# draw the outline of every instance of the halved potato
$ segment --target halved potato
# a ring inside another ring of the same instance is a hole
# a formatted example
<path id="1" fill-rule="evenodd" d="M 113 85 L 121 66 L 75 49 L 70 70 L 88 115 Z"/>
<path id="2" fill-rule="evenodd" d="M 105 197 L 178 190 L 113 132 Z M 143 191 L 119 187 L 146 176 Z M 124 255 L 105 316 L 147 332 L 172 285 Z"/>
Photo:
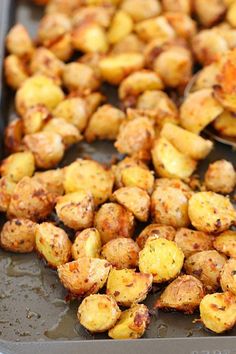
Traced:
<path id="1" fill-rule="evenodd" d="M 222 159 L 214 162 L 210 164 L 205 174 L 205 184 L 207 189 L 214 192 L 218 193 L 227 194 L 231 193 L 233 191 L 236 184 L 236 172 L 235 172 L 233 164 L 231 162 Z"/>
<path id="2" fill-rule="evenodd" d="M 24 152 L 20 152 L 13 154 L 9 155 L 7 158 L 2 161 L 0 168 L 0 172 L 2 176 L 6 176 L 14 182 L 19 182 L 23 177 L 27 176 L 31 177 L 33 175 L 35 168 L 34 155 L 30 152 L 26 151 Z"/>
<path id="3" fill-rule="evenodd" d="M 75 260 L 79 258 L 84 257 L 98 258 L 100 257 L 101 245 L 101 238 L 99 232 L 94 228 L 88 228 L 76 234 L 76 237 L 72 246 L 72 256 Z"/>
<path id="4" fill-rule="evenodd" d="M 225 231 L 215 238 L 214 243 L 214 247 L 220 252 L 226 255 L 226 256 L 236 258 L 236 231 L 226 230 L 228 231 Z"/>
<path id="5" fill-rule="evenodd" d="M 221 287 L 223 290 L 224 291 L 229 291 L 236 295 L 236 259 L 234 258 L 230 258 L 232 259 L 227 260 L 221 272 L 221 276 L 220 281 Z"/>
<path id="6" fill-rule="evenodd" d="M 145 245 L 146 242 L 150 236 L 153 236 L 161 238 L 165 238 L 171 241 L 173 241 L 176 233 L 176 231 L 172 226 L 168 226 L 157 224 L 151 224 L 144 228 L 144 229 L 139 235 L 136 239 L 136 241 L 140 248 L 143 249 Z"/>

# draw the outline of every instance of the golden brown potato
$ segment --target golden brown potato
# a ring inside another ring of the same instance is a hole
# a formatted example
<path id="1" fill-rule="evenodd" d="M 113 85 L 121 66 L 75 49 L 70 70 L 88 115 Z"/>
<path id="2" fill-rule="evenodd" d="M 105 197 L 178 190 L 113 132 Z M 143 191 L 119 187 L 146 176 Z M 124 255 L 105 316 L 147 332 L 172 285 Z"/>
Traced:
<path id="1" fill-rule="evenodd" d="M 226 18 L 229 23 L 232 27 L 236 27 L 236 6 L 235 2 L 232 2 L 229 7 L 228 6 Z"/>
<path id="2" fill-rule="evenodd" d="M 38 32 L 37 34 L 39 42 L 40 43 L 45 47 L 50 47 L 51 43 L 56 42 L 59 40 L 71 30 L 71 23 L 70 19 L 66 14 L 60 13 L 56 13 L 52 14 L 46 14 L 41 20 L 39 24 Z"/>
<path id="3" fill-rule="evenodd" d="M 106 98 L 102 93 L 98 92 L 94 92 L 84 97 L 87 108 L 87 110 L 89 117 L 90 117 L 106 99 Z"/>
<path id="4" fill-rule="evenodd" d="M 133 235 L 135 223 L 133 214 L 121 205 L 114 203 L 107 203 L 102 205 L 95 215 L 94 224 L 95 228 L 99 231 L 101 238 L 103 244 L 104 244 L 114 239 L 122 237 L 127 238 L 131 238 Z"/>
<path id="5" fill-rule="evenodd" d="M 143 273 L 153 274 L 153 283 L 160 283 L 168 281 L 178 276 L 182 268 L 184 260 L 184 255 L 181 249 L 177 246 L 175 242 L 162 238 L 156 237 L 155 235 L 149 237 L 146 242 L 144 247 L 139 254 L 139 270 Z"/>
<path id="6" fill-rule="evenodd" d="M 91 294 L 96 294 L 105 284 L 111 267 L 109 263 L 105 260 L 100 259 L 96 258 L 83 257 L 76 260 L 72 262 L 67 263 L 58 267 L 58 275 L 60 280 L 65 288 L 69 290 L 73 295 L 78 296 L 87 296 Z"/>
<path id="7" fill-rule="evenodd" d="M 137 219 L 143 222 L 147 221 L 149 216 L 150 202 L 150 198 L 147 192 L 146 192 L 140 188 L 136 187 L 124 187 L 115 191 L 112 196 L 112 200 L 117 202 L 126 208 L 131 212 L 132 212 Z"/>
<path id="8" fill-rule="evenodd" d="M 188 184 L 184 183 L 182 180 L 174 178 L 168 179 L 170 178 L 158 178 L 155 180 L 155 184 L 154 189 L 160 187 L 162 188 L 169 187 L 181 190 L 185 196 L 189 199 L 193 194 L 193 191 Z"/>
<path id="9" fill-rule="evenodd" d="M 142 42 L 136 34 L 132 33 L 125 37 L 120 41 L 114 45 L 113 45 L 111 50 L 111 54 L 118 54 L 134 52 L 135 53 L 142 53 L 144 49 L 145 45 L 144 42 Z"/>
<path id="10" fill-rule="evenodd" d="M 190 16 L 182 12 L 165 12 L 164 16 L 172 27 L 173 27 L 176 33 L 179 37 L 187 39 L 191 39 L 196 33 L 197 29 L 196 22 L 192 20 Z"/>
<path id="11" fill-rule="evenodd" d="M 121 314 L 121 312 L 116 302 L 113 297 L 103 294 L 95 294 L 87 297 L 83 300 L 79 307 L 77 316 L 82 326 L 83 326 L 88 330 L 93 333 L 97 333 L 104 332 L 112 328 L 115 324 L 119 318 Z"/>
<path id="12" fill-rule="evenodd" d="M 235 171 L 232 163 L 226 160 L 219 160 L 209 165 L 209 166 L 206 172 L 205 177 L 205 184 L 207 189 L 214 192 L 218 193 L 227 194 L 232 192 L 233 191 L 236 184 L 236 173 Z"/>
<path id="13" fill-rule="evenodd" d="M 231 137 L 236 137 L 236 120 L 234 116 L 234 113 L 232 113 L 228 111 L 225 111 L 221 114 L 214 120 L 213 125 L 215 129 L 219 132 L 219 134 L 225 135 Z"/>
<path id="14" fill-rule="evenodd" d="M 37 181 L 43 185 L 49 193 L 53 194 L 51 195 L 59 196 L 64 194 L 64 189 L 63 185 L 64 173 L 62 169 L 57 169 L 55 170 L 50 170 L 42 172 L 38 172 L 34 174 L 33 179 Z"/>
<path id="15" fill-rule="evenodd" d="M 51 223 L 45 222 L 36 226 L 36 237 L 35 239 L 37 252 L 45 259 L 50 267 L 55 268 L 66 263 L 70 260 L 71 256 L 71 243 L 68 236 L 64 230 L 60 228 L 55 226 Z"/>
<path id="16" fill-rule="evenodd" d="M 171 143 L 172 143 L 174 147 L 184 154 L 188 155 L 191 158 L 196 160 L 203 159 L 209 154 L 213 147 L 213 142 L 205 139 L 191 132 L 171 123 L 166 123 L 161 131 L 160 135 L 165 138 Z"/>
<path id="17" fill-rule="evenodd" d="M 167 40 L 171 40 L 175 38 L 176 34 L 172 26 L 168 23 L 167 19 L 163 16 L 159 16 L 157 17 L 141 21 L 137 23 L 135 27 L 135 31 L 138 35 L 140 39 L 146 42 L 150 42 L 151 40 L 156 38 L 161 39 L 167 41 Z"/>
<path id="18" fill-rule="evenodd" d="M 213 27 L 213 29 L 219 33 L 227 42 L 229 49 L 233 49 L 235 48 L 236 40 L 236 32 L 235 28 L 232 28 L 227 22 L 223 22 L 217 26 Z"/>
<path id="19" fill-rule="evenodd" d="M 213 96 L 213 89 L 203 89 L 196 92 L 190 94 L 185 100 L 181 106 L 180 111 L 180 121 L 182 126 L 186 129 L 194 133 L 198 134 L 210 123 L 220 114 L 223 112 L 223 108 Z M 198 113 L 201 112 L 201 115 Z"/>
<path id="20" fill-rule="evenodd" d="M 63 83 L 66 88 L 70 91 L 75 91 L 79 93 L 79 94 L 88 93 L 97 89 L 98 88 L 100 83 L 94 72 L 92 68 L 87 65 L 81 63 L 75 62 L 73 62 L 66 65 L 63 72 Z"/>
<path id="21" fill-rule="evenodd" d="M 103 27 L 107 29 L 110 25 L 112 17 L 114 14 L 114 7 L 112 6 L 102 6 L 93 5 L 89 6 L 84 6 L 78 9 L 73 16 L 72 21 L 73 27 L 77 27 L 85 22 L 91 21 L 91 20 Z"/>
<path id="22" fill-rule="evenodd" d="M 132 268 L 136 268 L 138 264 L 139 252 L 140 251 L 139 247 L 135 241 L 131 239 L 122 237 L 121 238 L 117 238 L 110 241 L 103 246 L 101 253 L 102 257 L 106 259 L 110 263 L 111 263 L 114 268 L 119 269 Z"/>
<path id="23" fill-rule="evenodd" d="M 196 167 L 196 161 L 192 159 L 188 156 L 182 153 L 178 150 L 165 138 L 161 137 L 162 138 L 157 139 L 152 150 L 152 159 L 156 172 L 162 177 L 174 178 L 178 178 L 183 179 L 191 176 L 194 171 Z"/>
<path id="24" fill-rule="evenodd" d="M 98 258 L 100 257 L 101 245 L 101 238 L 99 232 L 94 228 L 88 228 L 76 234 L 76 237 L 72 246 L 72 256 L 75 260 L 79 258 L 84 257 Z"/>
<path id="25" fill-rule="evenodd" d="M 73 53 L 74 50 L 72 44 L 72 40 L 71 33 L 68 33 L 66 34 L 55 42 L 50 43 L 50 46 L 48 47 L 53 54 L 59 59 L 63 61 L 68 61 L 71 57 Z"/>
<path id="26" fill-rule="evenodd" d="M 75 27 L 72 31 L 72 44 L 75 49 L 85 53 L 98 52 L 102 53 L 106 53 L 108 50 L 108 42 L 107 38 L 106 33 L 103 27 L 96 23 L 92 21 L 88 21 L 80 25 Z"/>
<path id="27" fill-rule="evenodd" d="M 202 68 L 198 73 L 196 77 L 196 79 L 192 88 L 191 91 L 196 91 L 201 90 L 207 88 L 211 88 L 215 85 L 217 84 L 217 76 L 219 72 L 219 64 L 216 62 L 213 63 Z"/>
<path id="28" fill-rule="evenodd" d="M 62 118 L 54 118 L 44 125 L 43 132 L 49 132 L 55 133 L 61 136 L 63 144 L 64 144 L 67 149 L 69 146 L 79 142 L 84 139 L 83 138 L 83 137 L 77 128 L 72 124 L 68 122 Z"/>
<path id="29" fill-rule="evenodd" d="M 186 275 L 182 275 L 184 276 L 180 276 L 168 285 L 163 292 L 160 297 L 155 304 L 155 308 L 181 311 L 187 314 L 192 314 L 198 307 L 200 303 L 204 296 L 204 291 L 202 283 L 196 278 L 192 276 Z"/>
<path id="30" fill-rule="evenodd" d="M 123 187 L 122 176 L 123 171 L 131 167 L 140 167 L 143 169 L 148 171 L 148 167 L 141 161 L 132 157 L 125 157 L 124 159 L 119 162 L 118 163 L 117 165 L 113 165 L 112 168 L 113 173 L 114 171 L 115 179 L 115 183 L 117 188 Z"/>
<path id="31" fill-rule="evenodd" d="M 25 135 L 35 133 L 41 130 L 46 122 L 51 118 L 51 115 L 49 111 L 45 106 L 41 104 L 37 104 L 26 111 L 22 118 L 24 131 Z"/>
<path id="32" fill-rule="evenodd" d="M 76 192 L 67 194 L 58 198 L 57 203 L 55 208 L 57 214 L 59 218 L 63 223 L 71 228 L 76 230 L 80 230 L 91 227 L 93 222 L 94 210 L 94 201 L 92 196 L 90 192 L 82 189 Z"/>
<path id="33" fill-rule="evenodd" d="M 206 3 L 206 1 L 204 0 L 194 0 L 193 3 L 194 10 L 201 24 L 206 27 L 209 27 L 220 21 L 223 17 L 226 11 L 226 7 L 224 3 L 224 0 L 211 0 Z"/>
<path id="34" fill-rule="evenodd" d="M 192 0 L 162 0 L 163 7 L 164 11 L 170 11 L 183 13 L 190 14 L 190 13 L 192 9 Z"/>
<path id="35" fill-rule="evenodd" d="M 186 258 L 198 252 L 212 250 L 213 248 L 213 237 L 203 232 L 189 229 L 185 228 L 180 228 L 176 233 L 174 241 L 175 241 L 177 245 L 181 248 Z"/>
<path id="36" fill-rule="evenodd" d="M 142 189 L 148 193 L 149 194 L 151 194 L 153 190 L 154 184 L 154 173 L 151 171 L 140 166 L 129 166 L 131 167 L 124 168 L 121 173 L 121 182 L 122 186 L 127 187 L 137 187 Z"/>
<path id="37" fill-rule="evenodd" d="M 15 55 L 11 54 L 6 57 L 4 61 L 4 70 L 6 81 L 9 86 L 15 90 L 17 90 L 29 76 L 27 71 L 23 63 L 20 58 Z"/>
<path id="38" fill-rule="evenodd" d="M 107 34 L 109 43 L 112 45 L 117 43 L 120 41 L 132 32 L 133 28 L 133 21 L 131 17 L 127 12 L 120 10 L 118 10 L 115 14 L 112 20 L 111 25 Z"/>
<path id="39" fill-rule="evenodd" d="M 60 87 L 55 84 L 51 78 L 41 75 L 37 75 L 29 78 L 25 81 L 16 94 L 16 109 L 20 115 L 24 115 L 26 113 L 27 109 L 38 104 L 43 104 L 50 110 L 54 109 L 64 98 L 64 94 Z"/>
<path id="40" fill-rule="evenodd" d="M 233 206 L 228 198 L 213 192 L 201 192 L 193 194 L 189 201 L 189 216 L 192 224 L 197 230 L 210 233 L 218 233 L 229 229 L 235 223 L 236 217 L 236 212 Z"/>
<path id="41" fill-rule="evenodd" d="M 58 134 L 53 132 L 43 131 L 44 132 L 33 133 L 35 134 L 26 135 L 23 140 L 26 146 L 33 154 L 35 159 L 35 163 L 37 167 L 45 169 L 49 169 L 54 167 L 60 162 L 63 157 L 65 151 L 65 147 L 62 141 L 62 137 Z"/>
<path id="42" fill-rule="evenodd" d="M 25 57 L 27 58 L 31 56 L 34 50 L 33 42 L 32 41 L 26 29 L 23 25 L 18 23 L 18 24 L 14 25 L 9 32 L 6 38 L 6 46 L 9 53 L 21 57 Z"/>
<path id="43" fill-rule="evenodd" d="M 204 325 L 213 332 L 220 333 L 224 332 L 233 328 L 236 322 L 236 296 L 230 292 L 223 293 L 217 293 L 209 295 L 206 295 L 203 299 L 200 304 L 200 311 L 201 319 Z"/>
<path id="44" fill-rule="evenodd" d="M 236 259 L 232 258 L 226 262 L 221 273 L 220 283 L 223 290 L 224 291 L 229 291 L 236 295 Z"/>
<path id="45" fill-rule="evenodd" d="M 21 119 L 15 119 L 6 126 L 4 133 L 4 144 L 8 151 L 13 153 L 14 152 L 22 151 L 23 149 L 22 139 L 24 134 L 23 123 Z"/>
<path id="46" fill-rule="evenodd" d="M 54 14 L 57 13 L 61 13 L 69 15 L 72 15 L 76 9 L 80 6 L 81 2 L 80 0 L 69 0 L 71 1 L 65 0 L 50 0 L 46 8 L 46 13 Z"/>
<path id="47" fill-rule="evenodd" d="M 33 175 L 35 168 L 34 155 L 30 152 L 26 151 L 24 152 L 20 152 L 10 155 L 5 159 L 2 162 L 0 168 L 0 172 L 1 176 L 5 176 L 12 180 L 14 182 L 19 182 L 23 177 L 27 176 L 31 177 Z"/>
<path id="48" fill-rule="evenodd" d="M 18 253 L 29 253 L 33 251 L 35 247 L 35 238 L 36 224 L 30 220 L 24 219 L 15 219 L 6 222 L 3 227 L 1 231 L 0 240 L 0 244 L 2 248 L 8 251 Z"/>
<path id="49" fill-rule="evenodd" d="M 149 272 L 149 274 L 139 273 L 134 270 L 130 269 L 120 269 L 122 270 L 111 269 L 108 277 L 106 290 L 106 294 L 114 297 L 118 304 L 122 306 L 129 307 L 135 303 L 138 303 L 142 301 L 146 298 L 149 291 L 151 289 L 153 277 Z"/>
<path id="50" fill-rule="evenodd" d="M 150 317 L 148 309 L 144 304 L 135 304 L 129 309 L 121 313 L 120 319 L 119 319 L 113 328 L 109 330 L 108 334 L 110 338 L 117 339 L 137 339 L 141 337 L 144 333 L 150 321 Z"/>
<path id="51" fill-rule="evenodd" d="M 214 292 L 219 288 L 220 284 L 220 273 L 223 268 L 227 258 L 223 255 L 219 253 L 215 250 L 210 250 L 208 251 L 204 251 L 196 253 L 192 255 L 185 261 L 184 266 L 186 273 L 194 276 L 201 281 L 208 292 Z"/>
<path id="52" fill-rule="evenodd" d="M 219 252 L 223 253 L 227 256 L 231 257 L 236 258 L 236 231 L 233 231 L 227 230 L 215 238 L 214 243 L 214 248 L 216 248 Z"/>
<path id="53" fill-rule="evenodd" d="M 89 121 L 87 128 L 85 132 L 85 136 L 86 140 L 90 143 L 96 139 L 103 140 L 115 140 L 118 134 L 121 123 L 125 120 L 125 114 L 119 109 L 109 104 L 106 104 L 100 107 L 99 107 L 97 111 L 93 114 Z"/>
<path id="54" fill-rule="evenodd" d="M 0 178 L 0 212 L 6 212 L 8 209 L 10 203 L 11 197 L 13 193 L 16 186 L 16 185 L 12 180 L 7 177 L 4 177 Z"/>
<path id="55" fill-rule="evenodd" d="M 172 226 L 168 226 L 157 224 L 151 224 L 144 228 L 144 229 L 139 235 L 136 239 L 136 241 L 138 245 L 141 249 L 143 249 L 147 240 L 150 236 L 154 236 L 157 238 L 165 238 L 169 240 L 173 241 L 176 233 L 176 231 Z"/>
<path id="56" fill-rule="evenodd" d="M 121 5 L 122 10 L 123 10 L 130 15 L 135 22 L 137 22 L 145 20 L 156 16 L 160 14 L 161 10 L 161 5 L 159 0 L 136 0 L 135 5 L 134 4 L 132 0 L 124 0 Z"/>
<path id="57" fill-rule="evenodd" d="M 111 195 L 114 182 L 114 178 L 113 174 L 111 170 L 106 170 L 102 165 L 95 161 L 82 159 L 77 159 L 77 160 L 65 168 L 64 186 L 66 193 L 71 193 L 79 190 L 90 191 L 94 198 L 95 205 L 103 204 Z"/>
<path id="58" fill-rule="evenodd" d="M 23 177 L 18 183 L 14 189 L 11 198 L 9 206 L 7 213 L 10 218 L 25 218 L 34 221 L 38 220 L 42 220 L 48 216 L 52 211 L 54 203 L 51 196 L 45 188 L 44 186 L 34 179 L 29 177 Z"/>

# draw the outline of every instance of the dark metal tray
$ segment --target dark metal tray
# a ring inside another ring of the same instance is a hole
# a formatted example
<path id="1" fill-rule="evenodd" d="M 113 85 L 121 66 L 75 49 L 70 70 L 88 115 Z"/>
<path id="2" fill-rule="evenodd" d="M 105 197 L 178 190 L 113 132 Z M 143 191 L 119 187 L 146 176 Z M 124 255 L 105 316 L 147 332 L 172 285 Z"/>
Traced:
<path id="1" fill-rule="evenodd" d="M 76 353 L 91 354 L 99 352 L 105 354 L 127 353 L 132 354 L 155 353 L 162 354 L 166 353 L 175 354 L 236 354 L 236 329 L 223 336 L 217 336 L 203 329 L 199 323 L 192 324 L 194 319 L 198 317 L 197 313 L 191 316 L 187 316 L 177 313 L 167 313 L 161 312 L 153 314 L 151 323 L 143 339 L 128 341 L 109 341 L 105 335 L 91 335 L 80 326 L 76 318 L 78 303 L 75 301 L 69 304 L 64 301 L 66 293 L 59 281 L 55 272 L 46 267 L 34 254 L 28 255 L 15 255 L 0 251 L 0 353 L 49 354 Z M 0 62 L 1 68 L 4 55 L 4 38 L 10 27 L 16 22 L 22 22 L 34 36 L 38 21 L 42 14 L 42 10 L 26 1 L 20 0 L 0 0 Z M 64 160 L 63 166 L 77 157 L 88 155 L 101 162 L 109 162 L 114 156 L 115 151 L 111 143 L 101 142 L 90 145 L 83 143 L 69 150 Z M 4 127 L 14 116 L 13 95 L 6 87 L 1 71 L 0 73 L 0 133 L 2 137 Z M 209 162 L 223 157 L 235 162 L 235 153 L 230 148 L 217 143 L 215 150 L 199 168 L 200 174 L 204 171 Z M 153 291 L 146 303 L 150 310 L 159 293 Z M 114 89 L 106 88 L 109 97 L 114 102 Z M 3 146 L 1 146 L 1 156 L 3 156 Z"/>

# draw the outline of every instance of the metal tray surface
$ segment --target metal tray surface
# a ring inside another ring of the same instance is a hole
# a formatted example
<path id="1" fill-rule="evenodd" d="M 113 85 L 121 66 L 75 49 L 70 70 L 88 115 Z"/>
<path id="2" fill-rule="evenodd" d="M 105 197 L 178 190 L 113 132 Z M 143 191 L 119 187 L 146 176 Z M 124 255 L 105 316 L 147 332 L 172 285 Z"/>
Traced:
<path id="1" fill-rule="evenodd" d="M 153 314 L 150 326 L 142 339 L 130 341 L 110 341 L 105 334 L 92 335 L 80 326 L 76 317 L 78 301 L 68 303 L 64 300 L 66 293 L 59 281 L 55 271 L 48 268 L 35 254 L 19 255 L 4 252 L 0 250 L 0 353 L 20 353 L 24 354 L 39 353 L 59 354 L 63 353 L 92 354 L 98 351 L 104 354 L 109 353 L 141 353 L 206 354 L 236 354 L 236 328 L 223 336 L 218 336 L 202 328 L 201 324 L 192 321 L 199 317 L 198 313 L 191 316 L 177 313 L 153 312 L 152 308 L 160 290 L 155 287 L 145 302 Z M 1 68 L 4 55 L 4 38 L 10 26 L 16 22 L 22 22 L 34 37 L 38 22 L 43 13 L 42 9 L 35 6 L 24 0 L 0 0 L 0 60 Z M 96 142 L 91 145 L 81 143 L 71 148 L 67 153 L 61 165 L 66 165 L 78 157 L 89 155 L 95 159 L 104 163 L 109 163 L 116 153 L 111 143 L 105 142 Z M 1 71 L 0 73 L 0 131 L 2 137 L 4 127 L 14 116 L 13 94 L 6 87 Z M 231 148 L 217 143 L 214 151 L 199 167 L 199 173 L 202 174 L 210 162 L 223 157 L 235 162 L 235 153 Z M 114 88 L 105 86 L 104 90 L 112 103 L 116 103 L 116 96 Z M 4 153 L 3 144 L 1 144 L 1 157 Z"/>

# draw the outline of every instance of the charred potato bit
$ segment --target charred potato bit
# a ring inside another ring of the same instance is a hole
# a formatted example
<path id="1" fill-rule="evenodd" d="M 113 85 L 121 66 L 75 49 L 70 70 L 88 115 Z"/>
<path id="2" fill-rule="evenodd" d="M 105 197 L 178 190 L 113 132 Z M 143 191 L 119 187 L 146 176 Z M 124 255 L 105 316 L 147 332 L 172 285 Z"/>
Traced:
<path id="1" fill-rule="evenodd" d="M 215 239 L 214 243 L 214 247 L 215 249 L 229 257 L 236 258 L 236 231 L 231 231 L 229 230 L 222 233 L 218 236 Z"/>
<path id="2" fill-rule="evenodd" d="M 142 249 L 144 248 L 146 242 L 150 236 L 154 236 L 158 238 L 165 238 L 171 241 L 173 241 L 176 233 L 176 231 L 172 226 L 168 226 L 157 224 L 151 224 L 144 228 L 144 229 L 139 235 L 136 239 L 136 241 L 141 250 Z"/>
<path id="3" fill-rule="evenodd" d="M 232 258 L 225 263 L 225 264 L 221 273 L 220 283 L 223 290 L 224 291 L 229 291 L 236 295 L 236 259 Z"/>
<path id="4" fill-rule="evenodd" d="M 3 177 L 1 178 L 0 179 L 0 212 L 7 212 L 8 208 L 10 203 L 11 197 L 15 189 L 16 185 L 12 180 L 7 177 Z"/>
<path id="5" fill-rule="evenodd" d="M 24 82 L 28 77 L 29 76 L 24 65 L 22 60 L 18 57 L 15 55 L 11 54 L 5 58 L 4 65 L 4 69 L 6 81 L 9 86 L 15 90 L 17 90 Z"/>
<path id="6" fill-rule="evenodd" d="M 88 228 L 76 234 L 76 237 L 72 246 L 72 256 L 75 260 L 79 258 L 84 257 L 98 258 L 100 257 L 101 245 L 101 238 L 99 232 L 94 228 Z"/>
<path id="7" fill-rule="evenodd" d="M 142 21 L 156 16 L 160 14 L 161 10 L 161 5 L 159 0 L 136 0 L 135 7 L 132 0 L 124 0 L 121 5 L 122 10 L 123 10 L 130 15 L 132 19 L 136 22 Z"/>
<path id="8" fill-rule="evenodd" d="M 206 172 L 205 177 L 205 184 L 207 189 L 214 192 L 218 193 L 227 194 L 232 192 L 233 191 L 236 184 L 236 173 L 233 166 L 231 162 L 224 160 L 219 160 L 209 165 L 209 166 Z"/>
<path id="9" fill-rule="evenodd" d="M 34 174 L 33 179 L 37 181 L 43 185 L 49 193 L 56 196 L 60 196 L 64 194 L 64 189 L 63 185 L 64 173 L 62 169 L 58 169 L 54 170 L 50 170 L 42 172 L 38 172 Z"/>
<path id="10" fill-rule="evenodd" d="M 133 28 L 133 21 L 129 14 L 121 10 L 120 10 L 118 11 L 117 11 L 112 20 L 111 25 L 108 32 L 108 40 L 110 44 L 116 44 L 132 32 Z"/>
<path id="11" fill-rule="evenodd" d="M 34 50 L 33 42 L 32 41 L 25 27 L 21 24 L 16 24 L 16 25 L 12 27 L 8 34 L 6 38 L 6 46 L 9 53 L 17 56 L 20 57 L 30 58 Z"/>
<path id="12" fill-rule="evenodd" d="M 49 111 L 44 105 L 38 104 L 28 109 L 23 116 L 22 120 L 23 122 L 24 132 L 26 135 L 29 134 L 33 134 L 40 131 L 43 127 L 46 122 L 51 118 L 50 112 Z"/>
<path id="13" fill-rule="evenodd" d="M 83 139 L 83 138 L 78 129 L 72 124 L 68 122 L 61 118 L 53 118 L 47 123 L 45 125 L 43 129 L 44 132 L 50 132 L 55 133 L 61 136 L 63 144 L 64 144 L 67 149 L 70 145 L 77 143 Z"/>
<path id="14" fill-rule="evenodd" d="M 27 176 L 31 177 L 33 175 L 35 168 L 34 155 L 30 152 L 26 151 L 24 152 L 20 152 L 10 155 L 5 159 L 2 162 L 0 168 L 0 172 L 1 176 L 5 176 L 12 180 L 14 182 L 19 182 L 23 177 Z"/>

